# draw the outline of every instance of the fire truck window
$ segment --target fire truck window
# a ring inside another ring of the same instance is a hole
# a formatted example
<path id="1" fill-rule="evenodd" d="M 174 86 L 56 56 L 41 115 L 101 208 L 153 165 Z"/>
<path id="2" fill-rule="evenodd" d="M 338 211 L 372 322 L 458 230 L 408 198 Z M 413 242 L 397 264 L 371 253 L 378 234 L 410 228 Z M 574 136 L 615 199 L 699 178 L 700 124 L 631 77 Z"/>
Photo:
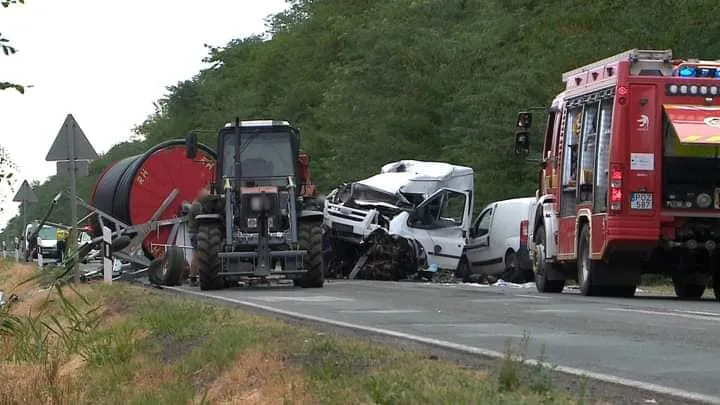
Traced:
<path id="1" fill-rule="evenodd" d="M 578 107 L 568 111 L 566 119 L 563 152 L 563 177 L 562 186 L 575 186 L 576 182 L 575 173 L 577 158 L 577 145 L 579 141 L 579 137 L 581 130 L 582 107 Z"/>
<path id="2" fill-rule="evenodd" d="M 598 117 L 598 103 L 586 105 L 584 110 L 582 138 L 580 152 L 580 158 L 579 183 L 582 187 L 580 191 L 579 196 L 581 201 L 587 201 L 591 200 L 592 187 L 594 178 L 593 171 L 595 163 L 595 147 L 597 135 Z"/>
<path id="3" fill-rule="evenodd" d="M 601 102 L 600 115 L 600 120 L 599 137 L 597 149 L 597 167 L 595 175 L 595 212 L 605 212 L 607 208 L 607 204 L 609 159 L 609 146 L 611 134 L 611 127 L 613 103 L 613 99 L 608 99 Z"/>

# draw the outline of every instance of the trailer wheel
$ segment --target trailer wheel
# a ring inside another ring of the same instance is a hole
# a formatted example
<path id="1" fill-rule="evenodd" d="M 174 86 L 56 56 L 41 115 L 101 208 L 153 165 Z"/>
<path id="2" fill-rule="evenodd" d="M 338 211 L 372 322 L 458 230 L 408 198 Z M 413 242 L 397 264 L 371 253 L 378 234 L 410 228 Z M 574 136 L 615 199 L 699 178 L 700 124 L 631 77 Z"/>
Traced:
<path id="1" fill-rule="evenodd" d="M 186 262 L 183 249 L 181 247 L 173 246 L 169 246 L 163 258 L 163 277 L 164 285 L 173 286 L 182 285 L 183 273 L 185 272 Z"/>
<path id="2" fill-rule="evenodd" d="M 199 282 L 201 290 L 216 290 L 226 288 L 227 284 L 223 276 L 218 274 L 221 268 L 219 254 L 222 243 L 222 231 L 219 225 L 215 223 L 201 223 L 198 227 L 197 238 L 197 248 L 195 252 L 197 256 Z"/>
<path id="3" fill-rule="evenodd" d="M 323 288 L 325 277 L 323 232 L 322 234 L 321 222 L 316 221 L 299 221 L 298 238 L 300 249 L 307 251 L 303 261 L 305 267 L 308 271 L 300 277 L 294 280 L 294 284 L 304 288 Z"/>
<path id="4" fill-rule="evenodd" d="M 565 280 L 548 280 L 546 276 L 548 264 L 545 262 L 546 240 L 544 225 L 540 225 L 536 230 L 537 240 L 535 244 L 535 255 L 533 267 L 534 277 L 537 290 L 542 293 L 561 293 L 565 286 Z"/>
<path id="5" fill-rule="evenodd" d="M 186 263 L 182 248 L 175 246 L 169 246 L 162 258 L 158 258 L 152 261 L 148 269 L 148 276 L 151 283 L 158 285 L 174 286 L 181 285 L 181 281 L 185 268 Z"/>
<path id="6" fill-rule="evenodd" d="M 600 295 L 601 289 L 594 281 L 593 276 L 599 269 L 599 263 L 591 259 L 590 236 L 589 227 L 583 224 L 580 234 L 578 245 L 578 259 L 577 263 L 578 267 L 578 283 L 580 287 L 581 294 L 585 296 L 595 296 Z"/>

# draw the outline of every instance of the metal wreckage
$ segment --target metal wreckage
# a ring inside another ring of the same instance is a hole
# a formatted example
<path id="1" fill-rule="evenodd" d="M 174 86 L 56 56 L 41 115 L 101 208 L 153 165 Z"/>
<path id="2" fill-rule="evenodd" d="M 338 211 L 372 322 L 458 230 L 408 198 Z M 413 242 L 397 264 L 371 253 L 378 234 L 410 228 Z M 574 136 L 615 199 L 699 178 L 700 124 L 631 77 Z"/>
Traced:
<path id="1" fill-rule="evenodd" d="M 469 229 L 474 201 L 474 173 L 472 168 L 445 163 L 410 160 L 402 160 L 383 165 L 380 173 L 366 179 L 340 185 L 330 192 L 325 199 L 323 213 L 323 224 L 325 232 L 334 253 L 333 258 L 327 265 L 327 276 L 382 280 L 398 280 L 414 276 L 426 276 L 440 269 L 454 272 L 458 267 Z"/>

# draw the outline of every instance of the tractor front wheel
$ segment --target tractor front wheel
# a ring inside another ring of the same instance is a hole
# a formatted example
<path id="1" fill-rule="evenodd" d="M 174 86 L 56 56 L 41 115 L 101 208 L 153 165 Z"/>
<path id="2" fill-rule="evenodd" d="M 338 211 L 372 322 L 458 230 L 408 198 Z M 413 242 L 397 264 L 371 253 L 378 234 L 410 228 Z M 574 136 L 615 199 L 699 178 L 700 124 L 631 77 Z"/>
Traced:
<path id="1" fill-rule="evenodd" d="M 222 229 L 218 224 L 210 223 L 203 223 L 198 226 L 197 238 L 197 247 L 195 251 L 198 267 L 199 284 L 201 290 L 216 290 L 225 288 L 227 285 L 225 278 L 218 274 L 221 268 L 219 254 L 222 243 Z"/>
<path id="2" fill-rule="evenodd" d="M 303 261 L 305 269 L 308 271 L 297 279 L 293 283 L 303 288 L 323 288 L 325 279 L 324 276 L 324 256 L 323 235 L 321 227 L 321 222 L 315 221 L 300 221 L 299 225 L 298 240 L 301 249 L 307 251 Z"/>

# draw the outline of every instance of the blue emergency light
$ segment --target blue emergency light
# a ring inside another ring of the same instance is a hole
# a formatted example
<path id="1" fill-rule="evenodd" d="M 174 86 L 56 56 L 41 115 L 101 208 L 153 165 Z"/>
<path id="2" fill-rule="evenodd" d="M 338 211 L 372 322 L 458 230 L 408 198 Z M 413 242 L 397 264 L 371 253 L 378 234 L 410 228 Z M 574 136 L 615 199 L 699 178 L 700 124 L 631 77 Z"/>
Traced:
<path id="1" fill-rule="evenodd" d="M 694 77 L 696 74 L 696 70 L 694 67 L 686 66 L 682 66 L 678 71 L 678 75 L 682 77 Z"/>
<path id="2" fill-rule="evenodd" d="M 677 75 L 684 78 L 692 78 L 696 77 L 701 78 L 720 78 L 720 68 L 708 67 L 687 66 L 687 65 L 679 68 L 676 72 Z"/>

